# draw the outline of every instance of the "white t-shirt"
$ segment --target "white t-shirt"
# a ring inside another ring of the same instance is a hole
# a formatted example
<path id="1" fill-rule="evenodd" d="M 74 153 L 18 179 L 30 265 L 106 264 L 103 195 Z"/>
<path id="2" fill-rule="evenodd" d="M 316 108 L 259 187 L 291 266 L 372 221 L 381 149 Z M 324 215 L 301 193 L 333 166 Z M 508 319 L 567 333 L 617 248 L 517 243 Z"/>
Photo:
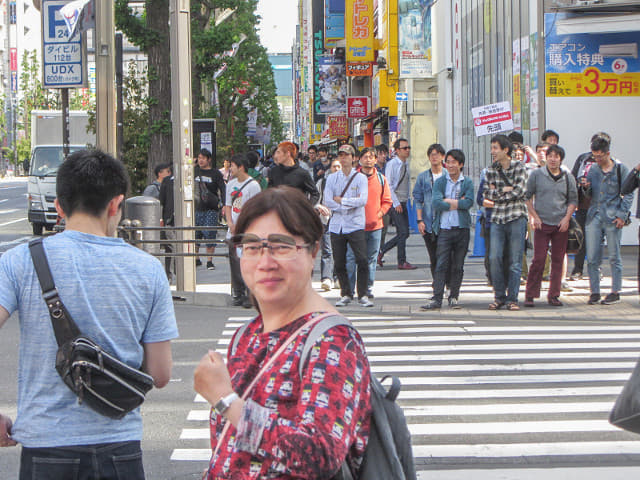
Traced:
<path id="1" fill-rule="evenodd" d="M 226 188 L 226 195 L 225 206 L 231 207 L 231 220 L 233 224 L 235 224 L 243 206 L 246 201 L 261 192 L 261 188 L 258 182 L 250 176 L 244 182 L 240 183 L 237 178 L 234 178 L 229 181 Z M 227 238 L 232 237 L 229 229 L 227 233 Z"/>

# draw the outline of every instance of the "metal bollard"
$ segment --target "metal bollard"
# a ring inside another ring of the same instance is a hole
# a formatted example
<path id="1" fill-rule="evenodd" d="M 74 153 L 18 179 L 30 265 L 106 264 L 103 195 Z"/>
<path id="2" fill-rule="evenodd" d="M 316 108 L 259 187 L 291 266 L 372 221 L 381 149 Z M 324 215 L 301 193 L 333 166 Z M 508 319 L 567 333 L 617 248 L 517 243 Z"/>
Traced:
<path id="1" fill-rule="evenodd" d="M 151 227 L 160 226 L 161 214 L 161 206 L 160 201 L 152 197 L 144 196 L 139 196 L 126 199 L 125 211 L 126 219 L 130 221 L 132 226 Z M 136 240 L 160 240 L 160 230 L 154 230 L 152 231 L 139 231 L 135 232 L 134 236 Z M 139 247 L 148 253 L 155 254 L 160 253 L 160 244 L 156 243 L 148 244 L 143 244 Z"/>

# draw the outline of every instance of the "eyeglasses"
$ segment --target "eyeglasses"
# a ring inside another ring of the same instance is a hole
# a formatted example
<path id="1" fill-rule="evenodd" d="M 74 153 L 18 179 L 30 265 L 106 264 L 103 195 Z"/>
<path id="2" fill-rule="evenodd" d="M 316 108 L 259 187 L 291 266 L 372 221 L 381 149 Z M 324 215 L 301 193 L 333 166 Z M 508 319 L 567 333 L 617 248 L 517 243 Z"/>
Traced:
<path id="1" fill-rule="evenodd" d="M 397 149 L 402 150 L 410 150 L 411 148 L 411 146 L 407 146 L 405 147 L 400 147 Z"/>
<path id="2" fill-rule="evenodd" d="M 269 234 L 266 240 L 253 234 L 241 234 L 232 237 L 230 241 L 234 248 L 238 258 L 253 259 L 258 259 L 261 255 L 264 248 L 268 249 L 271 256 L 277 260 L 289 260 L 295 258 L 299 250 L 305 248 L 310 248 L 311 244 L 304 244 L 298 245 L 293 237 L 281 234 Z"/>
<path id="3" fill-rule="evenodd" d="M 605 153 L 597 154 L 592 153 L 592 157 L 597 161 L 598 160 L 602 160 L 606 158 L 608 154 L 609 153 Z"/>

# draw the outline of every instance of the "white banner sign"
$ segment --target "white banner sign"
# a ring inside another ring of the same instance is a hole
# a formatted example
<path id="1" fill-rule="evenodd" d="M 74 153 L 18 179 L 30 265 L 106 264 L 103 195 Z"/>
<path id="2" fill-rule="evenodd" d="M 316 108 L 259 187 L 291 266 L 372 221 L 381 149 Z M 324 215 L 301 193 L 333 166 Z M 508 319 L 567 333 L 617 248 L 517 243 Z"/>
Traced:
<path id="1" fill-rule="evenodd" d="M 493 135 L 512 130 L 514 129 L 514 124 L 510 104 L 510 102 L 503 102 L 472 108 L 472 113 L 476 136 Z"/>

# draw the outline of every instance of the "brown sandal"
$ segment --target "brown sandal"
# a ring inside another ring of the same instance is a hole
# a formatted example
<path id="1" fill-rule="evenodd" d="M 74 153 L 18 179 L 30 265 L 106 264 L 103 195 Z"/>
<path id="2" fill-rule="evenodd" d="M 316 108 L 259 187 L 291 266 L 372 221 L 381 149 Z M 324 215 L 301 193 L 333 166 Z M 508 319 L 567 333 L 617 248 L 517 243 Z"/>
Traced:
<path id="1" fill-rule="evenodd" d="M 507 305 L 507 310 L 512 311 L 519 311 L 520 309 L 519 305 L 517 303 L 513 302 L 512 302 Z"/>
<path id="2" fill-rule="evenodd" d="M 490 304 L 489 303 L 488 309 L 493 311 L 501 309 L 505 304 L 504 302 L 496 301 L 495 301 Z"/>

